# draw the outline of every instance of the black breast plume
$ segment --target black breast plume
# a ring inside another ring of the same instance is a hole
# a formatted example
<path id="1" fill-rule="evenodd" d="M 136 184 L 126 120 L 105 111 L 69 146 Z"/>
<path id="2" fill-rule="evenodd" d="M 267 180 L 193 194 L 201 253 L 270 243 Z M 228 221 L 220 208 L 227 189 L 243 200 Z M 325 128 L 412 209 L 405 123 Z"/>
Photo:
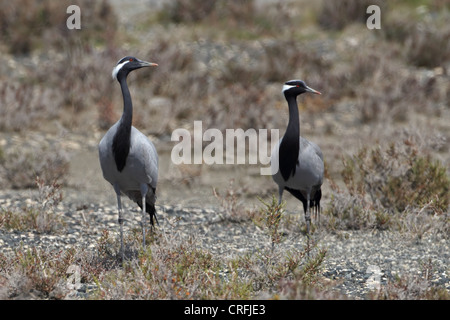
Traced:
<path id="1" fill-rule="evenodd" d="M 121 172 L 125 166 L 130 149 L 131 126 L 121 121 L 119 124 L 118 129 L 113 139 L 112 148 L 116 165 L 118 171 Z"/>
<path id="2" fill-rule="evenodd" d="M 287 181 L 289 177 L 295 174 L 297 162 L 298 162 L 299 147 L 299 143 L 298 139 L 293 139 L 286 134 L 283 138 L 280 144 L 279 151 L 279 168 L 282 176 L 285 181 Z"/>

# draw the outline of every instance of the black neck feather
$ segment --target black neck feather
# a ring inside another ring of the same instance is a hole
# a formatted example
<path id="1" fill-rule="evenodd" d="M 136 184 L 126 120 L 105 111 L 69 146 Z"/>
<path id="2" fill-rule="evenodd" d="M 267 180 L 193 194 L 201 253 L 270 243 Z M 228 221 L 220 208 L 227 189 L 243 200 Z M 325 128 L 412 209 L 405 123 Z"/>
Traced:
<path id="1" fill-rule="evenodd" d="M 300 129 L 298 107 L 296 100 L 296 96 L 286 95 L 286 99 L 288 103 L 289 109 L 289 120 L 286 132 L 284 136 L 280 145 L 279 152 L 279 168 L 281 172 L 283 178 L 286 182 L 289 177 L 295 174 L 296 166 L 298 161 L 299 149 L 299 143 Z"/>
<path id="2" fill-rule="evenodd" d="M 130 142 L 132 122 L 132 113 L 133 113 L 131 96 L 126 82 L 126 76 L 124 76 L 119 78 L 119 82 L 121 87 L 123 97 L 124 105 L 123 113 L 121 118 L 116 132 L 113 139 L 112 148 L 117 169 L 120 173 L 125 166 L 126 162 L 130 149 Z"/>

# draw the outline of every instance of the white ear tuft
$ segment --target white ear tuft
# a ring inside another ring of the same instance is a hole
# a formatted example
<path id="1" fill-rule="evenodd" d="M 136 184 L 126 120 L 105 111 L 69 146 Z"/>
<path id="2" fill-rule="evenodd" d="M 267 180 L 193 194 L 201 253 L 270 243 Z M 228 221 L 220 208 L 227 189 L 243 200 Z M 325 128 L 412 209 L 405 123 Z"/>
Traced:
<path id="1" fill-rule="evenodd" d="M 289 85 L 285 84 L 283 86 L 282 93 L 283 93 L 288 90 L 296 86 L 292 85 Z"/>
<path id="2" fill-rule="evenodd" d="M 112 77 L 113 79 L 117 79 L 117 75 L 121 69 L 125 64 L 129 62 L 129 60 L 127 60 L 117 65 L 116 66 L 113 70 L 112 73 Z"/>

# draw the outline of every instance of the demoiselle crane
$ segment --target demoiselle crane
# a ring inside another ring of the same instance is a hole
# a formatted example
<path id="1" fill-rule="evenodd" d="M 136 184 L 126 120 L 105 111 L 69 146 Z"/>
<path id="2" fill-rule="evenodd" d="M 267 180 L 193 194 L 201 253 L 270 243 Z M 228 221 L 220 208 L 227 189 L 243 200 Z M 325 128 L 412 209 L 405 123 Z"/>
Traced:
<path id="1" fill-rule="evenodd" d="M 156 198 L 155 194 L 158 178 L 158 154 L 152 142 L 142 133 L 132 125 L 133 110 L 130 92 L 126 81 L 129 73 L 134 70 L 144 67 L 158 66 L 157 64 L 139 60 L 135 57 L 127 56 L 118 61 L 112 72 L 112 77 L 119 82 L 123 97 L 123 113 L 121 117 L 107 132 L 100 142 L 98 147 L 100 163 L 104 178 L 113 186 L 117 197 L 118 213 L 118 220 L 120 228 L 120 253 L 123 261 L 124 257 L 123 238 L 123 211 L 121 201 L 121 193 L 125 194 L 132 200 L 137 203 L 142 210 L 142 226 L 143 244 L 145 248 L 145 223 L 146 213 L 150 214 L 150 222 L 153 227 L 156 217 L 155 202 Z"/>
<path id="2" fill-rule="evenodd" d="M 297 96 L 303 93 L 321 94 L 321 93 L 307 86 L 303 80 L 292 80 L 286 82 L 283 87 L 282 91 L 288 103 L 289 111 L 289 121 L 285 134 L 280 140 L 273 150 L 271 157 L 271 167 L 273 180 L 279 185 L 279 204 L 281 204 L 283 192 L 285 189 L 296 198 L 302 202 L 305 215 L 307 230 L 307 235 L 309 240 L 311 218 L 310 211 L 312 210 L 318 217 L 320 214 L 320 201 L 322 194 L 321 189 L 324 173 L 324 166 L 322 150 L 315 144 L 300 136 L 300 129 L 299 114 L 297 102 Z"/>

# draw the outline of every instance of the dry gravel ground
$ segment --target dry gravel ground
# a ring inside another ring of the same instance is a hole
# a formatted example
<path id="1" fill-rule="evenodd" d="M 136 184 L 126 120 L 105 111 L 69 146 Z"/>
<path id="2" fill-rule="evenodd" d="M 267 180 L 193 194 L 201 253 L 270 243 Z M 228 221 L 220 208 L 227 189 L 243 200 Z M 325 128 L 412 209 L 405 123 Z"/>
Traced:
<path id="1" fill-rule="evenodd" d="M 313 236 L 319 248 L 327 248 L 327 254 L 321 270 L 324 280 L 332 283 L 336 290 L 351 298 L 364 298 L 369 291 L 373 270 L 381 272 L 378 278 L 382 286 L 397 276 L 408 277 L 423 277 L 424 267 L 428 262 L 432 261 L 431 283 L 450 289 L 449 267 L 450 248 L 449 241 L 440 235 L 429 235 L 419 239 L 391 232 L 348 231 L 336 234 L 321 230 Z M 164 232 L 182 238 L 195 238 L 195 243 L 218 257 L 227 258 L 237 255 L 254 254 L 270 247 L 270 241 L 267 233 L 251 222 L 235 222 L 225 217 L 220 208 L 208 209 L 178 205 L 158 205 L 159 229 Z M 65 200 L 56 209 L 66 223 L 64 230 L 57 230 L 49 234 L 39 234 L 33 231 L 24 232 L 0 230 L 0 251 L 6 253 L 20 247 L 26 248 L 34 246 L 47 249 L 94 248 L 104 229 L 108 229 L 114 237 L 118 238 L 118 227 L 115 203 L 103 202 L 86 204 L 82 191 L 66 190 Z M 31 191 L 1 191 L 0 196 L 0 206 L 7 208 L 21 207 L 35 197 Z M 300 248 L 305 246 L 306 238 L 299 232 L 284 232 L 285 240 L 274 249 L 283 252 L 295 247 Z M 125 232 L 140 226 L 140 215 L 136 207 L 129 201 L 125 201 L 126 215 Z M 86 290 L 86 286 L 82 286 L 79 297 L 87 297 L 81 292 Z"/>

